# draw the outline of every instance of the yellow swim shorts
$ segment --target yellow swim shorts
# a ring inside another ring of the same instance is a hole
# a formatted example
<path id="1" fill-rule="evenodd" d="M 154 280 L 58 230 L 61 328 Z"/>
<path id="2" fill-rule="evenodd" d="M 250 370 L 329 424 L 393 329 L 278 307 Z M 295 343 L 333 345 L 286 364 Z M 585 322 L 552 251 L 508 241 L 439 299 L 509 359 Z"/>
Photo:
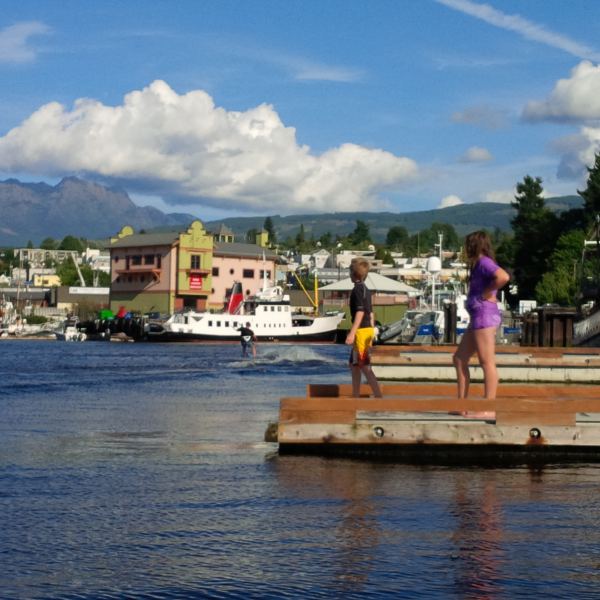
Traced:
<path id="1" fill-rule="evenodd" d="M 370 327 L 357 329 L 354 342 L 350 357 L 350 365 L 364 366 L 370 364 L 370 349 L 373 344 L 374 334 L 374 328 Z"/>

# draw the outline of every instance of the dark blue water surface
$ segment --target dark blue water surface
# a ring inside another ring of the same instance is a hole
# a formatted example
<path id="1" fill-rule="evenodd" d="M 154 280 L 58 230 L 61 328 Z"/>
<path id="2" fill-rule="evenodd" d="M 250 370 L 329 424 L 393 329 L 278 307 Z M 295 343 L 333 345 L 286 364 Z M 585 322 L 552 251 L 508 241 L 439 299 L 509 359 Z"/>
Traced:
<path id="1" fill-rule="evenodd" d="M 424 467 L 364 461 L 278 456 L 276 446 L 262 441 L 265 427 L 277 418 L 279 397 L 304 394 L 307 382 L 348 382 L 345 347 L 261 345 L 256 363 L 241 360 L 238 346 L 0 341 L 0 596 L 4 598 L 486 598 L 544 597 L 565 598 L 600 598 L 600 467 L 591 465 L 501 469 Z"/>

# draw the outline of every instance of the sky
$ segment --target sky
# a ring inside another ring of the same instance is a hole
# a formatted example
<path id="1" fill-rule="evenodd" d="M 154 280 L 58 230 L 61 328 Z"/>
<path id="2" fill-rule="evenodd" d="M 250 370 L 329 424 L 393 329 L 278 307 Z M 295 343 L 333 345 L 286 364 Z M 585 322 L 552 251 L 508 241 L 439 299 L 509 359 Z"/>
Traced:
<path id="1" fill-rule="evenodd" d="M 527 175 L 542 178 L 546 196 L 570 195 L 585 187 L 586 173 L 600 147 L 600 3 L 595 0 L 496 0 L 486 3 L 467 0 L 181 0 L 175 1 L 3 0 L 0 23 L 0 177 L 54 183 L 73 175 L 126 190 L 137 204 L 154 206 L 168 212 L 187 212 L 206 220 L 235 216 L 301 214 L 339 211 L 414 211 L 482 201 L 511 202 L 517 184 Z"/>

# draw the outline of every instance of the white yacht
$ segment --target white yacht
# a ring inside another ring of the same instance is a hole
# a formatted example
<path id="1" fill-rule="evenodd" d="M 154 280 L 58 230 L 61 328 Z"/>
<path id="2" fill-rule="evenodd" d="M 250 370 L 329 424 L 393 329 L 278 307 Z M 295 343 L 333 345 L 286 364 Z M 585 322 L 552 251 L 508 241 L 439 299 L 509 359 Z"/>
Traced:
<path id="1" fill-rule="evenodd" d="M 295 310 L 291 305 L 289 296 L 278 286 L 264 288 L 248 299 L 243 299 L 241 284 L 236 283 L 232 289 L 226 312 L 218 313 L 189 311 L 173 314 L 166 321 L 159 325 L 153 325 L 148 332 L 148 339 L 154 341 L 185 341 L 208 340 L 219 341 L 240 340 L 239 328 L 248 324 L 255 334 L 258 340 L 269 341 L 335 341 L 337 327 L 344 317 L 344 312 L 335 312 L 323 315 L 306 315 Z"/>

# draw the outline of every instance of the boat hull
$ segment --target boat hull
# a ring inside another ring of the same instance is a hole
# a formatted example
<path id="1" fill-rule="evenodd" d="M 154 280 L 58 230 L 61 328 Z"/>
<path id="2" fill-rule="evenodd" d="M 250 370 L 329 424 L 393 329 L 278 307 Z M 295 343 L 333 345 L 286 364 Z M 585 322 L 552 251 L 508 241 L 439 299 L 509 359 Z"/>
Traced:
<path id="1" fill-rule="evenodd" d="M 232 335 L 228 336 L 203 334 L 199 333 L 161 331 L 150 331 L 145 339 L 151 342 L 238 342 L 240 341 L 240 335 Z M 337 330 L 332 331 L 322 332 L 307 334 L 297 334 L 274 336 L 257 336 L 258 342 L 292 342 L 296 343 L 311 342 L 336 342 Z"/>

